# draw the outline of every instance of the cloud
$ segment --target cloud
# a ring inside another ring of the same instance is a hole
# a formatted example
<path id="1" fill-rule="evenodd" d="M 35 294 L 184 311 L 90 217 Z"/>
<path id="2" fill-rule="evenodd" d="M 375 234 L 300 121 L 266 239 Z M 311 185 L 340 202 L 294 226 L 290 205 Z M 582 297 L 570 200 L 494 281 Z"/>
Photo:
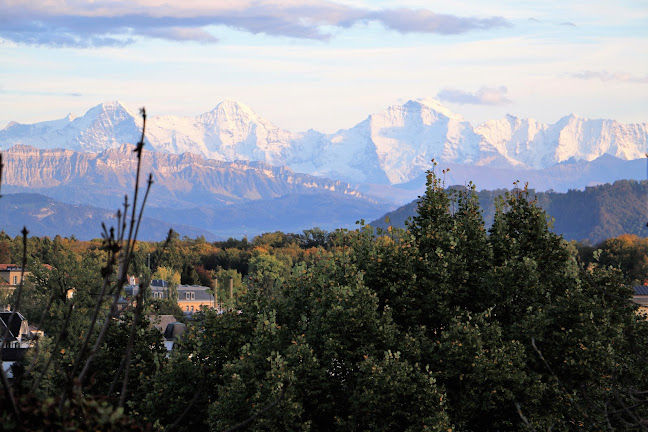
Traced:
<path id="1" fill-rule="evenodd" d="M 32 90 L 12 89 L 7 89 L 0 87 L 0 93 L 5 94 L 11 94 L 27 96 L 39 96 L 72 97 L 79 97 L 83 96 L 80 92 L 58 92 L 36 91 Z"/>
<path id="2" fill-rule="evenodd" d="M 567 22 L 562 22 L 558 25 L 564 26 L 575 27 L 577 27 L 575 23 L 566 21 Z"/>
<path id="3" fill-rule="evenodd" d="M 507 91 L 506 87 L 501 86 L 496 88 L 488 87 L 483 87 L 474 93 L 466 92 L 455 89 L 445 89 L 440 91 L 437 95 L 438 98 L 447 102 L 462 104 L 487 105 L 503 105 L 511 102 L 506 96 Z"/>
<path id="4" fill-rule="evenodd" d="M 406 9 L 402 8 L 382 11 L 370 14 L 371 17 L 380 22 L 388 28 L 395 30 L 402 33 L 411 33 L 415 32 L 422 33 L 456 34 L 463 33 L 474 30 L 483 30 L 498 27 L 503 27 L 509 25 L 507 21 L 500 17 L 495 17 L 482 19 L 471 17 L 459 17 L 451 15 L 437 14 L 425 9 Z"/>
<path id="5" fill-rule="evenodd" d="M 570 75 L 575 78 L 589 80 L 593 79 L 597 79 L 603 81 L 618 81 L 632 83 L 648 84 L 648 75 L 642 76 L 637 76 L 627 72 L 618 72 L 612 73 L 605 71 L 586 71 Z"/>
<path id="6" fill-rule="evenodd" d="M 149 0 L 98 0 L 91 2 L 76 0 L 50 0 L 46 2 L 5 0 L 0 0 L 0 10 L 4 11 L 0 19 L 0 39 L 28 45 L 41 45 L 53 47 L 87 47 L 120 46 L 131 44 L 140 36 L 178 41 L 217 42 L 217 38 L 207 31 L 205 27 L 220 25 L 250 33 L 316 40 L 328 40 L 332 35 L 325 30 L 330 27 L 347 28 L 359 23 L 380 22 L 386 28 L 402 33 L 456 34 L 479 30 L 485 30 L 511 25 L 502 17 L 475 18 L 435 13 L 429 10 L 404 8 L 375 10 L 348 6 L 324 0 L 241 0 L 221 4 L 217 1 L 187 0 L 181 3 L 160 3 Z"/>

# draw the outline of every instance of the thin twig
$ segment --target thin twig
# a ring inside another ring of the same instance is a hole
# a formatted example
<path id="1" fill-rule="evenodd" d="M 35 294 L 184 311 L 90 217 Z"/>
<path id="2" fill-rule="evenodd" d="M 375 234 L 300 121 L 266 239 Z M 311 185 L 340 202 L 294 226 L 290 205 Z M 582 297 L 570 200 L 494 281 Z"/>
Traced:
<path id="1" fill-rule="evenodd" d="M 99 349 L 109 327 L 112 317 L 116 315 L 117 307 L 116 307 L 121 291 L 127 280 L 128 269 L 132 253 L 132 249 L 137 239 L 134 235 L 137 198 L 139 189 L 139 180 L 141 168 L 141 159 L 142 149 L 144 145 L 144 137 L 146 121 L 146 113 L 144 108 L 141 109 L 143 120 L 142 136 L 135 150 L 138 156 L 136 179 L 134 190 L 134 199 L 129 234 L 126 240 L 126 248 L 122 255 L 122 258 L 119 266 L 118 275 L 115 288 L 113 292 L 113 301 L 110 309 L 110 313 L 106 318 L 91 352 L 90 353 L 78 378 L 79 383 L 82 383 L 89 369 L 91 364 Z M 140 213 L 144 210 L 142 206 Z M 152 183 L 149 183 L 149 190 Z"/>
<path id="2" fill-rule="evenodd" d="M 2 382 L 2 385 L 7 396 L 9 398 L 14 416 L 18 424 L 22 423 L 21 422 L 20 418 L 20 414 L 13 392 L 13 390 L 9 384 L 8 379 L 6 375 L 3 366 L 0 369 L 0 378 Z"/>
<path id="3" fill-rule="evenodd" d="M 521 407 L 521 406 L 516 400 L 515 405 L 516 409 L 518 413 L 518 414 L 523 421 L 533 432 L 537 432 L 536 428 L 534 427 L 522 412 Z"/>
<path id="4" fill-rule="evenodd" d="M 100 293 L 96 304 L 93 313 L 90 324 L 88 327 L 85 337 L 78 354 L 74 362 L 74 365 L 70 374 L 69 379 L 73 378 L 80 365 L 88 345 L 98 318 L 106 291 L 109 283 L 109 276 L 105 276 L 102 285 Z"/>
<path id="5" fill-rule="evenodd" d="M 39 361 L 39 355 L 41 342 L 40 338 L 37 338 L 34 348 L 34 353 L 33 357 L 34 360 L 30 365 L 27 371 L 16 379 L 14 386 L 17 388 L 24 377 L 30 376 L 33 370 Z M 41 318 L 37 327 L 38 330 L 42 330 L 44 321 L 46 315 L 49 311 L 56 295 L 53 291 L 49 299 L 46 307 L 41 316 Z"/>
<path id="6" fill-rule="evenodd" d="M 0 359 L 2 359 L 2 352 L 10 332 L 11 326 L 19 309 L 22 290 L 24 283 L 24 274 L 27 260 L 26 256 L 27 252 L 27 239 L 28 231 L 25 226 L 22 231 L 23 239 L 23 253 L 21 267 L 21 279 L 18 288 L 16 289 L 15 296 L 16 300 L 10 317 L 6 324 L 6 327 L 0 341 Z M 17 406 L 13 389 L 10 385 L 7 377 L 4 371 L 4 368 L 0 368 L 0 379 L 5 392 L 9 398 L 16 421 L 20 424 L 20 413 Z"/>
<path id="7" fill-rule="evenodd" d="M 137 304 L 135 310 L 134 316 L 130 331 L 129 339 L 126 350 L 125 361 L 124 376 L 121 395 L 118 403 L 118 407 L 123 407 L 126 399 L 128 385 L 130 365 L 131 358 L 135 336 L 136 334 L 137 324 L 143 308 L 143 300 L 142 289 L 140 289 L 136 297 Z"/>
<path id="8" fill-rule="evenodd" d="M 111 304 L 110 311 L 102 326 L 99 334 L 91 351 L 90 352 L 82 370 L 78 377 L 79 383 L 82 383 L 87 373 L 94 358 L 99 350 L 111 321 L 117 314 L 117 308 L 116 306 L 120 295 L 121 287 L 119 287 L 113 291 L 113 300 Z"/>
<path id="9" fill-rule="evenodd" d="M 50 365 L 55 356 L 58 356 L 59 348 L 62 338 L 66 331 L 71 318 L 74 306 L 74 302 L 70 302 L 64 323 L 57 337 L 54 348 L 46 364 L 37 380 L 32 384 L 30 391 L 33 392 L 37 389 L 43 377 L 45 376 Z"/>

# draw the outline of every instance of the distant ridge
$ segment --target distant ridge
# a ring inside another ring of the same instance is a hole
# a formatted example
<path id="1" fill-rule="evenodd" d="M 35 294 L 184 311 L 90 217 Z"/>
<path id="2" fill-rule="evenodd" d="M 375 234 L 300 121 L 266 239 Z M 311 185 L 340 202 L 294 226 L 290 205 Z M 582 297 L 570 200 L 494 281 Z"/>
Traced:
<path id="1" fill-rule="evenodd" d="M 621 180 L 616 182 L 586 188 L 582 190 L 571 190 L 566 193 L 546 192 L 533 192 L 539 204 L 554 221 L 553 230 L 568 240 L 586 241 L 595 244 L 605 239 L 625 234 L 633 234 L 643 237 L 648 236 L 648 229 L 645 224 L 648 220 L 648 181 Z M 369 224 L 374 227 L 386 229 L 388 225 L 396 227 L 404 227 L 407 219 L 415 215 L 418 199 L 410 203 L 384 215 Z M 477 193 L 484 220 L 487 226 L 491 225 L 495 211 L 494 198 L 505 193 L 505 189 L 499 190 L 483 190 Z M 388 216 L 389 224 L 384 221 Z"/>
<path id="2" fill-rule="evenodd" d="M 27 226 L 30 236 L 42 237 L 47 236 L 52 238 L 58 235 L 65 237 L 74 236 L 80 240 L 88 240 L 101 237 L 101 223 L 105 222 L 108 227 L 116 225 L 115 211 L 108 210 L 90 206 L 65 204 L 39 194 L 27 193 L 4 194 L 0 200 L 0 229 L 12 237 L 18 236 L 23 228 Z M 138 236 L 141 241 L 163 241 L 169 229 L 172 228 L 182 236 L 194 237 L 203 236 L 210 242 L 219 238 L 209 231 L 179 223 L 169 223 L 145 216 L 142 222 Z"/>
<path id="3" fill-rule="evenodd" d="M 273 167 L 263 162 L 222 162 L 187 153 L 179 155 L 144 150 L 142 173 L 153 173 L 154 182 L 144 214 L 169 226 L 184 225 L 187 232 L 206 233 L 226 237 L 258 234 L 282 228 L 293 233 L 316 226 L 329 230 L 353 226 L 356 220 L 373 218 L 394 207 L 371 199 L 347 183 L 296 173 L 286 167 Z M 88 233 L 82 223 L 84 217 L 91 226 L 100 227 L 96 214 L 111 215 L 123 204 L 124 195 L 132 193 L 136 160 L 132 145 L 124 145 L 97 153 L 91 153 L 60 149 L 39 149 L 23 145 L 17 145 L 3 152 L 3 194 L 33 192 L 50 197 L 52 201 L 42 202 L 38 213 L 24 213 L 25 220 L 32 220 L 37 227 L 48 221 L 48 214 L 69 214 L 71 220 L 79 220 L 75 226 L 67 226 L 63 219 L 48 225 L 49 229 L 57 225 L 68 231 L 80 230 L 79 238 Z M 98 212 L 95 208 L 116 210 Z M 3 221 L 8 225 L 18 218 Z M 155 238 L 164 238 L 164 231 Z M 13 212 L 20 211 L 21 207 L 14 207 Z M 79 215 L 73 216 L 73 207 Z M 87 211 L 87 205 L 95 209 Z"/>

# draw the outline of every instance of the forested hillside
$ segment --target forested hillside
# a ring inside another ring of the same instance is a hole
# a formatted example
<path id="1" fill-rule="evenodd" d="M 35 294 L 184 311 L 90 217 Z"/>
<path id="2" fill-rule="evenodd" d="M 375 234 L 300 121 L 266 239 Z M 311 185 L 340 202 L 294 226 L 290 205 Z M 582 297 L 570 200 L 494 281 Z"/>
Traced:
<path id="1" fill-rule="evenodd" d="M 570 190 L 566 193 L 546 192 L 536 192 L 531 189 L 531 197 L 554 219 L 553 231 L 568 240 L 587 241 L 593 244 L 609 238 L 625 234 L 644 236 L 648 234 L 646 226 L 648 219 L 648 181 L 621 180 L 610 184 L 588 187 L 583 190 Z M 404 228 L 406 219 L 415 216 L 418 199 L 370 223 L 371 226 L 385 228 L 390 225 Z M 489 191 L 483 190 L 477 193 L 479 202 L 487 226 L 491 226 L 495 212 L 495 201 L 497 197 L 505 195 L 508 191 L 503 189 Z M 385 222 L 385 217 L 389 217 L 389 222 Z M 454 186 L 450 189 L 463 188 Z"/>

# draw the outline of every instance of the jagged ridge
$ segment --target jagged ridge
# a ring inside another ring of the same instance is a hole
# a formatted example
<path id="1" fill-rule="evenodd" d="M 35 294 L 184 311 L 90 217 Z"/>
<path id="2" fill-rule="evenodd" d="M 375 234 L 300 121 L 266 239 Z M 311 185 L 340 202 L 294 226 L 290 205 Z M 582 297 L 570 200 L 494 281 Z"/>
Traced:
<path id="1" fill-rule="evenodd" d="M 593 160 L 605 154 L 626 160 L 643 157 L 648 141 L 648 123 L 624 125 L 612 120 L 591 120 L 572 115 L 566 116 L 554 124 L 544 124 L 531 119 L 519 119 L 512 116 L 487 122 L 474 128 L 460 115 L 454 113 L 435 100 L 427 99 L 391 106 L 381 113 L 373 114 L 352 128 L 332 134 L 325 134 L 312 130 L 298 133 L 279 128 L 256 114 L 248 107 L 233 100 L 224 100 L 210 112 L 194 117 L 166 116 L 149 118 L 147 137 L 149 147 L 156 151 L 180 154 L 187 152 L 222 161 L 262 161 L 274 166 L 287 166 L 296 171 L 358 183 L 398 184 L 410 181 L 429 168 L 431 158 L 444 163 L 525 169 L 542 169 L 568 161 Z M 94 107 L 81 117 L 68 116 L 64 119 L 30 125 L 10 124 L 0 132 L 0 150 L 18 144 L 27 144 L 42 148 L 63 148 L 94 153 L 138 140 L 140 120 L 134 111 L 117 101 Z"/>

